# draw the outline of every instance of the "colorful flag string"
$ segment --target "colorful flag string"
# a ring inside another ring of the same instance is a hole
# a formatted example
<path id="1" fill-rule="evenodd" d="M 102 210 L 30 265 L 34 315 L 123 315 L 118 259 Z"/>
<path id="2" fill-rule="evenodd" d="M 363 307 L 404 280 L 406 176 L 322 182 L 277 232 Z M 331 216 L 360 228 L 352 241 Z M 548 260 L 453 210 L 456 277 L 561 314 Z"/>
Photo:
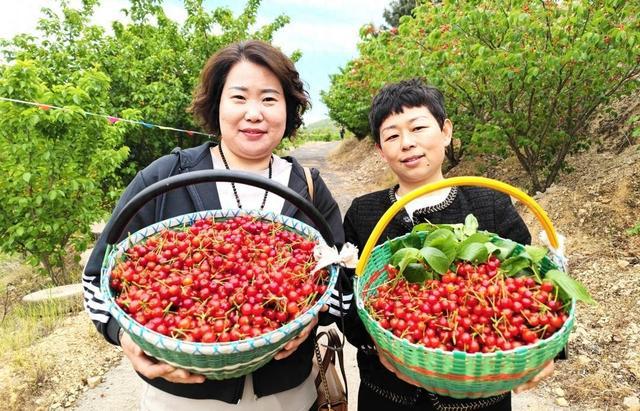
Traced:
<path id="1" fill-rule="evenodd" d="M 213 137 L 213 135 L 206 133 L 190 130 L 186 130 L 172 127 L 153 124 L 148 122 L 126 119 L 115 116 L 99 114 L 83 110 L 79 111 L 85 115 L 103 118 L 107 120 L 110 124 L 114 124 L 120 121 L 137 125 L 141 125 L 146 128 L 157 128 L 162 130 L 173 131 L 184 133 L 190 136 L 197 135 L 201 135 L 209 137 Z M 0 97 L 0 101 L 4 101 L 28 105 L 35 106 L 45 111 L 52 109 L 57 110 L 64 110 L 67 108 L 52 105 L 9 98 Z"/>

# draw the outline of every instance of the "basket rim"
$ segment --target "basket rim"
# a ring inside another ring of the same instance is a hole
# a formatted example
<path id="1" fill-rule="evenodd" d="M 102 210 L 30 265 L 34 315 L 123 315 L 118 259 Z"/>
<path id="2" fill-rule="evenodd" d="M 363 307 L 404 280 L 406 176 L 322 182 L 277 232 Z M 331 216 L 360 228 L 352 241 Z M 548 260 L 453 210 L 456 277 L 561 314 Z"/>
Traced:
<path id="1" fill-rule="evenodd" d="M 110 275 L 116 260 L 129 247 L 158 232 L 162 229 L 174 227 L 203 218 L 211 217 L 224 218 L 231 218 L 241 215 L 247 215 L 271 221 L 280 223 L 321 244 L 326 244 L 319 232 L 314 228 L 299 220 L 270 211 L 234 208 L 209 210 L 188 213 L 162 220 L 141 229 L 129 235 L 118 243 L 107 248 L 101 269 L 101 291 L 106 298 L 110 313 L 126 333 L 131 333 L 157 348 L 197 355 L 206 355 L 236 353 L 250 350 L 261 347 L 280 343 L 289 336 L 308 325 L 319 312 L 321 307 L 327 304 L 337 281 L 338 274 L 337 267 L 333 265 L 328 267 L 330 275 L 325 293 L 310 307 L 296 318 L 280 327 L 265 334 L 255 337 L 235 341 L 211 343 L 189 342 L 161 334 L 138 323 L 128 314 L 117 305 L 109 284 Z"/>
<path id="2" fill-rule="evenodd" d="M 568 317 L 562 327 L 555 332 L 552 336 L 540 340 L 533 344 L 524 345 L 519 347 L 508 350 L 499 350 L 489 353 L 469 353 L 455 349 L 451 351 L 427 347 L 421 344 L 412 343 L 405 339 L 397 337 L 391 332 L 381 326 L 378 321 L 373 318 L 365 307 L 362 298 L 360 297 L 361 291 L 360 283 L 363 276 L 354 276 L 354 294 L 357 310 L 360 315 L 365 315 L 367 319 L 373 326 L 382 331 L 384 335 L 398 341 L 405 346 L 432 354 L 454 356 L 458 358 L 466 358 L 470 357 L 479 358 L 491 358 L 500 356 L 517 354 L 531 350 L 543 348 L 554 340 L 560 338 L 565 334 L 571 331 L 570 327 L 573 327 L 573 321 L 575 320 L 576 300 L 572 297 Z M 390 241 L 403 238 L 412 233 L 408 233 L 401 236 L 386 241 L 378 245 L 372 249 L 370 256 L 374 255 L 377 250 L 385 246 Z M 544 260 L 557 269 L 558 265 L 545 254 Z M 492 238 L 505 239 L 493 233 L 492 233 Z M 369 263 L 370 259 L 365 264 L 365 269 Z"/>

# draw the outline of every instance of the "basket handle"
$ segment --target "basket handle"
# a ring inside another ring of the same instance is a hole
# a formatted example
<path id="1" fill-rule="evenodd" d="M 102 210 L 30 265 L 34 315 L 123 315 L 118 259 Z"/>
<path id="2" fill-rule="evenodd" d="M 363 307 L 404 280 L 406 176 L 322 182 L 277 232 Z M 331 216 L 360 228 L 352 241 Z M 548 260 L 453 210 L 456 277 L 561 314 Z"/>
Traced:
<path id="1" fill-rule="evenodd" d="M 507 194 L 524 203 L 534 214 L 541 224 L 548 237 L 552 247 L 557 248 L 559 243 L 557 234 L 547 214 L 537 202 L 531 197 L 522 191 L 506 183 L 497 180 L 481 177 L 463 176 L 445 179 L 437 182 L 424 185 L 414 190 L 403 196 L 388 209 L 382 216 L 374 228 L 364 247 L 356 268 L 356 275 L 360 276 L 363 272 L 367 261 L 376 243 L 389 223 L 400 210 L 409 202 L 421 196 L 443 188 L 457 186 L 474 186 L 490 188 Z"/>
<path id="2" fill-rule="evenodd" d="M 315 225 L 327 244 L 331 247 L 335 245 L 334 237 L 328 224 L 320 212 L 309 202 L 300 195 L 288 187 L 274 181 L 249 172 L 232 170 L 203 170 L 184 173 L 163 179 L 145 188 L 128 201 L 115 217 L 106 237 L 107 244 L 116 244 L 131 219 L 146 203 L 158 196 L 171 190 L 189 185 L 208 182 L 231 182 L 245 184 L 264 189 L 277 195 L 290 202 L 301 210 Z"/>

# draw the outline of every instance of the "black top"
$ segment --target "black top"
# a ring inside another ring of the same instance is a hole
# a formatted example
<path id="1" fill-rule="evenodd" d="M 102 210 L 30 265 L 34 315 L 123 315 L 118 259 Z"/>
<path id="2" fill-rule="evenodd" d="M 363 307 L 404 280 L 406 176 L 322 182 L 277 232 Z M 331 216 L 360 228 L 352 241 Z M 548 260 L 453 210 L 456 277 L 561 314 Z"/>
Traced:
<path id="1" fill-rule="evenodd" d="M 472 214 L 477 218 L 480 230 L 486 230 L 522 244 L 530 244 L 531 236 L 524 222 L 515 209 L 509 196 L 489 189 L 473 187 L 461 187 L 452 189 L 448 197 L 440 204 L 415 211 L 413 221 L 404 209 L 393 218 L 377 242 L 377 245 L 410 232 L 414 225 L 428 221 L 435 224 L 446 224 L 463 223 L 467 214 Z M 426 391 L 401 380 L 383 366 L 380 362 L 372 340 L 359 317 L 353 303 L 345 320 L 345 334 L 350 343 L 358 348 L 357 360 L 360 371 L 361 383 L 388 400 L 406 406 L 414 405 Z M 345 216 L 344 225 L 346 241 L 355 244 L 361 251 L 378 221 L 384 213 L 396 200 L 394 187 L 362 196 L 353 201 Z M 471 402 L 475 400 L 458 400 L 429 393 L 430 396 L 435 397 L 442 403 Z"/>
<path id="2" fill-rule="evenodd" d="M 202 183 L 173 190 L 158 197 L 144 206 L 131 221 L 124 232 L 134 232 L 161 220 L 188 213 L 221 208 L 217 190 L 212 183 Z M 137 193 L 146 187 L 164 178 L 189 171 L 208 170 L 213 168 L 210 150 L 212 144 L 208 142 L 200 146 L 183 150 L 176 149 L 172 153 L 157 160 L 136 175 L 123 194 L 114 210 L 113 216 Z M 300 385 L 308 376 L 312 368 L 313 340 L 311 336 L 290 356 L 281 360 L 273 360 L 252 374 L 255 394 L 260 397 L 284 391 Z M 110 315 L 100 290 L 101 266 L 106 247 L 106 237 L 111 225 L 110 221 L 99 238 L 83 274 L 85 307 L 97 328 L 110 343 L 119 345 L 119 324 Z M 174 395 L 196 399 L 214 399 L 236 404 L 243 393 L 244 377 L 220 381 L 208 380 L 200 384 L 176 384 L 161 378 L 150 380 L 140 376 L 152 385 Z M 317 170 L 311 169 L 314 188 L 314 205 L 321 213 L 330 226 L 336 243 L 342 244 L 344 239 L 339 208 Z M 303 168 L 294 158 L 285 157 L 293 165 L 288 186 L 310 202 L 307 183 Z M 294 205 L 285 200 L 282 214 L 299 220 L 313 226 L 310 220 Z M 320 323 L 330 323 L 328 316 L 321 317 Z"/>

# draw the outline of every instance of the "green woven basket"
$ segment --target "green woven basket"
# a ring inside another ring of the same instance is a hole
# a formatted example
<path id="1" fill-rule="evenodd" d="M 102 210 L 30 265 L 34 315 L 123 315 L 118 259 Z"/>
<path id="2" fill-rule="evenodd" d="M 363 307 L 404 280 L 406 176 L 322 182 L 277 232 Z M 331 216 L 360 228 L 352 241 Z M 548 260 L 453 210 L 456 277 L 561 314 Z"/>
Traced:
<path id="1" fill-rule="evenodd" d="M 575 299 L 571 303 L 568 319 L 563 326 L 550 337 L 534 344 L 520 347 L 512 350 L 470 354 L 460 351 L 447 351 L 429 348 L 397 337 L 382 327 L 370 316 L 363 303 L 376 293 L 376 288 L 387 280 L 387 272 L 381 269 L 391 260 L 390 240 L 372 249 L 391 218 L 408 202 L 419 196 L 444 187 L 458 185 L 472 185 L 489 187 L 508 193 L 521 200 L 532 209 L 545 228 L 552 243 L 558 239 L 545 213 L 529 196 L 512 187 L 494 180 L 476 177 L 457 177 L 421 187 L 406 195 L 383 215 L 364 249 L 356 271 L 358 275 L 355 280 L 355 294 L 357 310 L 367 330 L 383 355 L 401 372 L 416 381 L 428 391 L 456 398 L 485 398 L 506 392 L 531 379 L 542 370 L 546 362 L 554 358 L 565 346 L 575 322 Z M 541 263 L 541 274 L 553 269 L 560 268 L 546 256 Z M 518 253 L 525 249 L 519 245 L 513 252 Z"/>
<path id="2" fill-rule="evenodd" d="M 481 398 L 497 395 L 510 390 L 532 378 L 544 367 L 545 363 L 556 356 L 566 344 L 575 320 L 575 301 L 572 301 L 568 319 L 560 330 L 547 339 L 541 340 L 535 344 L 507 351 L 499 351 L 492 353 L 478 353 L 470 354 L 460 351 L 448 351 L 428 348 L 397 337 L 382 327 L 373 319 L 364 306 L 364 302 L 370 297 L 376 294 L 376 288 L 387 280 L 387 272 L 381 269 L 390 261 L 391 253 L 388 241 L 374 249 L 366 265 L 364 274 L 357 279 L 355 286 L 356 303 L 359 316 L 381 352 L 398 370 L 418 382 L 428 391 L 456 398 Z M 542 273 L 558 267 L 546 257 L 542 262 Z M 517 246 L 515 253 L 522 251 L 523 247 Z"/>
<path id="3" fill-rule="evenodd" d="M 330 275 L 326 291 L 313 306 L 294 320 L 271 332 L 254 338 L 224 343 L 192 343 L 169 337 L 147 329 L 122 310 L 115 302 L 115 295 L 110 286 L 111 271 L 122 258 L 126 249 L 165 228 L 190 225 L 196 220 L 204 218 L 225 219 L 241 215 L 249 215 L 264 220 L 277 222 L 309 239 L 332 246 L 333 240 L 328 226 L 314 207 L 292 190 L 264 178 L 246 173 L 217 170 L 213 171 L 187 173 L 164 180 L 149 187 L 124 207 L 127 211 L 116 217 L 107 237 L 108 248 L 103 262 L 101 280 L 101 291 L 109 307 L 109 312 L 122 328 L 145 353 L 172 365 L 205 376 L 210 379 L 223 380 L 247 375 L 271 361 L 286 343 L 298 335 L 319 313 L 320 308 L 328 302 L 338 277 L 337 266 L 328 266 Z M 234 181 L 269 189 L 295 204 L 319 225 L 324 235 L 298 220 L 270 212 L 251 210 L 212 210 L 188 214 L 168 219 L 142 229 L 117 244 L 115 242 L 131 217 L 148 200 L 170 189 L 204 181 Z"/>

